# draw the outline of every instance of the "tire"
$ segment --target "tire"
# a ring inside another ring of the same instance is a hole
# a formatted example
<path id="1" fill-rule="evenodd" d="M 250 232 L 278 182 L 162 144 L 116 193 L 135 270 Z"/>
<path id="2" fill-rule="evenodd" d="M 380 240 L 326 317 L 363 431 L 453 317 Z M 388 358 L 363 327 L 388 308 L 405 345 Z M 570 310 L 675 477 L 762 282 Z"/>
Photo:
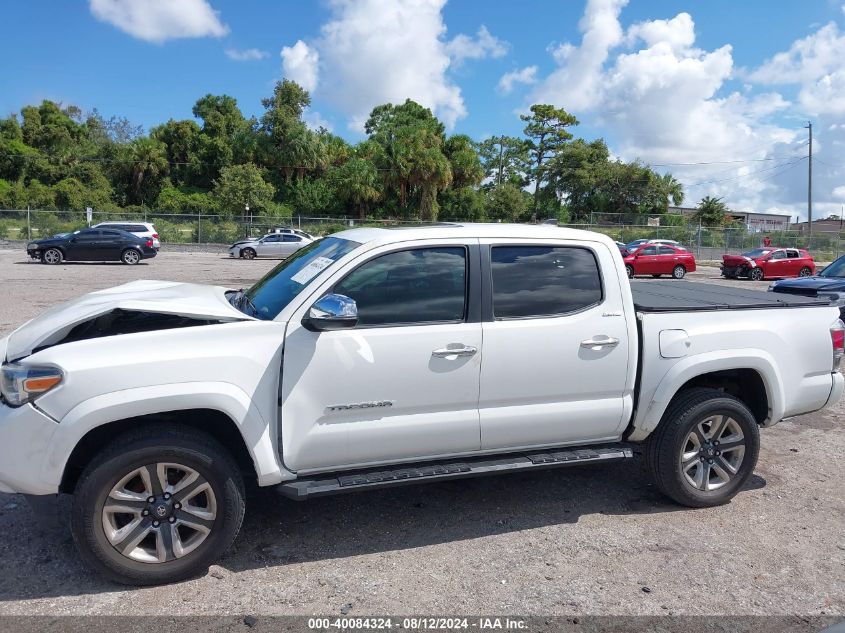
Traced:
<path id="1" fill-rule="evenodd" d="M 216 440 L 191 428 L 169 425 L 155 425 L 124 434 L 107 445 L 86 467 L 75 488 L 71 520 L 73 537 L 81 557 L 86 564 L 114 582 L 143 586 L 175 582 L 199 575 L 225 552 L 237 536 L 245 512 L 244 485 L 238 467 L 230 455 Z M 164 480 L 168 488 L 156 490 L 160 468 L 166 464 Z M 190 479 L 189 472 L 198 475 L 181 489 L 180 469 Z M 114 502 L 114 491 L 120 491 L 125 500 Z M 151 492 L 156 495 L 154 503 L 149 503 L 145 496 Z M 124 504 L 131 504 L 127 512 L 115 512 L 108 509 L 125 510 Z M 133 535 L 146 534 L 136 544 Z M 164 495 L 169 490 L 173 492 L 168 501 Z M 116 548 L 125 543 L 124 553 Z"/>
<path id="2" fill-rule="evenodd" d="M 254 249 L 250 248 L 246 248 L 241 251 L 241 257 L 245 259 L 249 259 L 250 260 L 255 258 L 256 256 L 256 252 Z"/>
<path id="3" fill-rule="evenodd" d="M 651 276 L 654 278 L 659 278 L 663 275 L 659 274 L 652 274 Z"/>
<path id="4" fill-rule="evenodd" d="M 727 503 L 736 495 L 753 472 L 759 453 L 759 430 L 753 415 L 746 405 L 736 397 L 713 388 L 691 388 L 678 393 L 668 406 L 660 423 L 647 440 L 645 454 L 647 466 L 653 480 L 662 493 L 682 505 L 693 507 L 711 507 Z M 721 431 L 713 428 L 720 420 L 723 425 Z"/>
<path id="5" fill-rule="evenodd" d="M 142 258 L 140 253 L 136 249 L 132 248 L 128 248 L 122 252 L 120 258 L 123 263 L 127 265 L 136 265 Z"/>
<path id="6" fill-rule="evenodd" d="M 686 272 L 686 268 L 682 265 L 679 264 L 674 267 L 672 273 L 672 277 L 675 279 L 684 279 Z"/>
<path id="7" fill-rule="evenodd" d="M 51 265 L 55 265 L 60 264 L 63 260 L 63 253 L 59 249 L 55 248 L 49 248 L 41 253 L 41 262 L 45 264 Z"/>
<path id="8" fill-rule="evenodd" d="M 754 281 L 762 281 L 764 278 L 764 274 L 761 268 L 752 268 L 748 274 L 749 278 Z"/>
<path id="9" fill-rule="evenodd" d="M 625 266 L 627 275 L 629 279 L 633 279 L 634 277 L 634 270 L 632 266 L 631 265 L 627 265 Z"/>
<path id="10" fill-rule="evenodd" d="M 808 277 L 812 275 L 812 270 L 808 267 L 802 267 L 799 272 L 799 277 Z"/>

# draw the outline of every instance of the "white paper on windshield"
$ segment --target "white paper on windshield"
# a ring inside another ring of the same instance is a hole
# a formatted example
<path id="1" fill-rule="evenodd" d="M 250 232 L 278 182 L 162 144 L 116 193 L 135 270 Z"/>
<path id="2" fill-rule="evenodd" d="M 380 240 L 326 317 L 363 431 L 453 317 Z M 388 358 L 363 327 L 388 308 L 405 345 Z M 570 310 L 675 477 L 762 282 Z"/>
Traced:
<path id="1" fill-rule="evenodd" d="M 304 284 L 308 282 L 318 274 L 333 263 L 333 260 L 323 257 L 317 257 L 308 264 L 290 279 L 293 281 L 300 284 Z"/>

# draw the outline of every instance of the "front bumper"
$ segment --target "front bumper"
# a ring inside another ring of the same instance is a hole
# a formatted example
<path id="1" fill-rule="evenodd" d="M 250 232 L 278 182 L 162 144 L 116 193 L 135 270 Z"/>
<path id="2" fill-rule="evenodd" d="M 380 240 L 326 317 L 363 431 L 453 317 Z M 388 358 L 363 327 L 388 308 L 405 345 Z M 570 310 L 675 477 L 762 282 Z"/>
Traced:
<path id="1" fill-rule="evenodd" d="M 39 495 L 54 494 L 58 492 L 59 482 L 42 481 L 43 466 L 47 452 L 58 425 L 54 420 L 30 404 L 17 407 L 11 407 L 4 403 L 0 403 L 0 492 Z"/>

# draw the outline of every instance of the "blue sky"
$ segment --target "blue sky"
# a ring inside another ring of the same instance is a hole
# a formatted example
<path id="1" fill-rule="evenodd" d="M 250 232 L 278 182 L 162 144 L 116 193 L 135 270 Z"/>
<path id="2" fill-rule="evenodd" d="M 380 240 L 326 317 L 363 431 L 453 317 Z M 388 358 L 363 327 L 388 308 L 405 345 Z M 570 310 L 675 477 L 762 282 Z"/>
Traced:
<path id="1" fill-rule="evenodd" d="M 493 134 L 520 133 L 519 111 L 536 101 L 552 102 L 575 113 L 582 123 L 576 133 L 589 138 L 603 136 L 617 156 L 664 165 L 683 180 L 691 203 L 706 194 L 723 195 L 733 207 L 801 214 L 806 193 L 804 121 L 811 118 L 817 127 L 817 183 L 813 186 L 820 213 L 837 212 L 845 199 L 845 6 L 842 1 L 737 0 L 522 0 L 518 3 L 465 0 L 332 0 L 321 2 L 204 0 L 33 0 L 6 4 L 4 37 L 0 40 L 0 112 L 4 115 L 46 98 L 125 117 L 148 128 L 169 118 L 190 118 L 192 104 L 205 93 L 231 94 L 247 115 L 261 115 L 260 99 L 270 94 L 274 82 L 285 75 L 308 85 L 314 97 L 309 119 L 353 141 L 361 137 L 360 124 L 372 105 L 409 96 L 429 105 L 453 130 L 479 138 Z"/>

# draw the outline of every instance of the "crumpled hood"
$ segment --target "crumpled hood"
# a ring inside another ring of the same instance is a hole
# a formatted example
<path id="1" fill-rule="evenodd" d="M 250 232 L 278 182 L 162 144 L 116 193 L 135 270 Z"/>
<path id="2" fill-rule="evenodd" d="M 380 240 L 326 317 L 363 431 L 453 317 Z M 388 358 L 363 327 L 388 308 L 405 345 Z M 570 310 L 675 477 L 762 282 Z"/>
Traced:
<path id="1" fill-rule="evenodd" d="M 738 255 L 726 254 L 722 256 L 724 265 L 732 267 L 742 266 L 746 265 L 750 265 L 753 267 L 757 263 L 752 259 L 743 255 Z"/>
<path id="2" fill-rule="evenodd" d="M 218 319 L 224 321 L 255 320 L 230 305 L 225 296 L 226 288 L 199 284 L 144 280 L 139 280 L 111 288 L 86 294 L 73 300 L 52 307 L 39 316 L 25 323 L 10 334 L 6 342 L 5 358 L 10 361 L 29 355 L 36 349 L 61 340 L 78 324 L 115 310 L 158 313 L 205 319 Z"/>

